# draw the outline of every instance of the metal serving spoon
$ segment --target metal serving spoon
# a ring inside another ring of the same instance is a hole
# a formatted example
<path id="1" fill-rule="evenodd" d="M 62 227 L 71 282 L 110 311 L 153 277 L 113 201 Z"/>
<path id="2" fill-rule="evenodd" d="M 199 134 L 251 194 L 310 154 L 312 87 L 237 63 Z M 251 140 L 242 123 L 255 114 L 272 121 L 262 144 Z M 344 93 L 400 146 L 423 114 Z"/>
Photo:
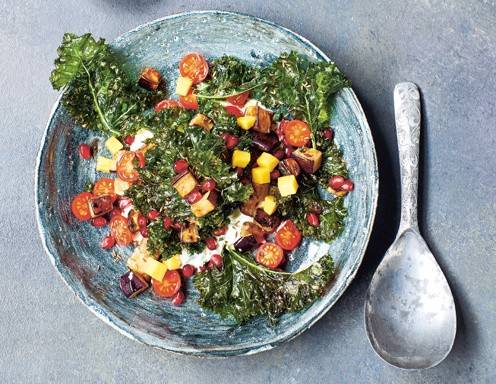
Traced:
<path id="1" fill-rule="evenodd" d="M 420 125 L 420 96 L 416 84 L 406 82 L 397 84 L 394 91 L 395 112 L 401 174 L 401 219 L 397 237 L 386 253 L 372 279 L 365 301 L 365 322 L 367 334 L 374 349 L 385 361 L 395 366 L 406 369 L 422 369 L 432 367 L 440 363 L 448 354 L 452 347 L 456 332 L 456 315 L 453 297 L 445 277 L 430 250 L 419 232 L 417 218 L 417 201 Z"/>

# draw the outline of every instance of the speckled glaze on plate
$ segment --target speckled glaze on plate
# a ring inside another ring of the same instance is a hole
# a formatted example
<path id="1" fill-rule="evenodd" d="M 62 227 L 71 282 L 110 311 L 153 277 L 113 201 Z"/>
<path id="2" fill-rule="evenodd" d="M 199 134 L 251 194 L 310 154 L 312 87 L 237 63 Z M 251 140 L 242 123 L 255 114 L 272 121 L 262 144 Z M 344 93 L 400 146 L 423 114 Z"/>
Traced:
<path id="1" fill-rule="evenodd" d="M 108 252 L 100 249 L 100 243 L 107 230 L 94 228 L 73 218 L 70 211 L 70 198 L 80 192 L 86 183 L 96 178 L 94 164 L 80 159 L 77 150 L 79 143 L 102 139 L 94 133 L 77 126 L 57 101 L 47 126 L 38 157 L 36 176 L 37 221 L 44 246 L 52 262 L 62 278 L 90 310 L 107 323 L 129 337 L 154 347 L 174 352 L 199 356 L 225 356 L 251 354 L 270 349 L 306 330 L 328 311 L 343 293 L 355 275 L 365 252 L 375 214 L 378 191 L 378 175 L 375 151 L 369 127 L 361 107 L 352 89 L 345 89 L 338 94 L 334 102 L 331 123 L 335 130 L 337 143 L 343 150 L 356 189 L 345 199 L 349 212 L 344 233 L 330 245 L 307 241 L 302 245 L 292 264 L 293 269 L 311 261 L 319 250 L 330 248 L 338 270 L 335 279 L 324 296 L 303 312 L 285 314 L 275 328 L 269 327 L 264 318 L 257 318 L 242 326 L 202 310 L 197 304 L 197 292 L 189 288 L 187 301 L 179 309 L 147 292 L 132 300 L 126 299 L 119 290 L 118 277 L 126 271 L 124 260 L 131 250 L 122 251 L 123 260 L 115 261 Z M 285 51 L 294 50 L 317 60 L 329 60 L 322 52 L 304 38 L 284 28 L 251 16 L 215 11 L 204 11 L 174 15 L 145 24 L 117 38 L 111 45 L 125 58 L 130 70 L 135 71 L 146 65 L 160 69 L 172 85 L 178 74 L 177 63 L 184 54 L 191 51 L 198 51 L 211 58 L 226 54 L 234 55 L 254 64 L 266 63 Z"/>

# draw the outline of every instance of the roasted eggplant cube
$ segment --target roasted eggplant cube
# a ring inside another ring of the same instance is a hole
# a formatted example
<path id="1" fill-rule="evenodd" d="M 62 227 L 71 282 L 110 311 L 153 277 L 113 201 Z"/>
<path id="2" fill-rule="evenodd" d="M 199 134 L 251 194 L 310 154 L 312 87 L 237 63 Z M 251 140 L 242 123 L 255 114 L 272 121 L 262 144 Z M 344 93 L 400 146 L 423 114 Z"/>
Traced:
<path id="1" fill-rule="evenodd" d="M 312 148 L 300 148 L 292 153 L 292 157 L 296 160 L 304 172 L 311 174 L 315 172 L 320 168 L 322 161 L 322 154 L 319 150 Z"/>
<path id="2" fill-rule="evenodd" d="M 217 206 L 217 191 L 209 191 L 197 202 L 191 205 L 191 210 L 194 215 L 199 218 L 204 216 L 213 211 Z"/>
<path id="3" fill-rule="evenodd" d="M 270 152 L 275 145 L 276 145 L 278 141 L 277 136 L 272 133 L 271 134 L 257 133 L 253 136 L 252 146 L 264 152 Z"/>
<path id="4" fill-rule="evenodd" d="M 262 133 L 268 133 L 271 131 L 272 119 L 272 113 L 264 108 L 258 107 L 257 120 L 254 126 L 253 125 L 253 130 Z"/>
<path id="5" fill-rule="evenodd" d="M 252 184 L 254 191 L 254 193 L 259 200 L 263 200 L 268 194 L 270 186 L 270 184 L 268 183 L 260 184 L 254 183 Z"/>
<path id="6" fill-rule="evenodd" d="M 141 276 L 134 272 L 130 271 L 120 277 L 120 285 L 119 283 L 120 288 L 126 297 L 131 298 L 136 296 L 148 288 L 148 284 Z"/>
<path id="7" fill-rule="evenodd" d="M 205 131 L 210 132 L 214 126 L 213 121 L 205 115 L 203 114 L 198 113 L 193 117 L 189 123 L 189 126 L 197 126 L 202 127 Z"/>
<path id="8" fill-rule="evenodd" d="M 296 159 L 288 158 L 279 162 L 278 167 L 279 170 L 281 174 L 285 176 L 292 175 L 297 176 L 301 173 L 301 169 L 299 164 Z"/>
<path id="9" fill-rule="evenodd" d="M 110 212 L 113 208 L 113 196 L 109 195 L 101 195 L 103 196 L 98 196 L 90 198 L 89 201 L 90 214 L 92 218 L 98 217 Z"/>
<path id="10" fill-rule="evenodd" d="M 195 189 L 197 185 L 197 181 L 193 175 L 190 171 L 185 171 L 174 178 L 173 182 L 173 186 L 177 191 L 182 198 L 186 197 L 190 193 Z"/>
<path id="11" fill-rule="evenodd" d="M 242 213 L 248 216 L 254 217 L 257 209 L 257 206 L 260 200 L 256 194 L 253 194 L 250 198 L 241 205 L 240 210 Z"/>
<path id="12" fill-rule="evenodd" d="M 260 208 L 256 210 L 255 219 L 255 220 L 264 230 L 265 231 L 269 233 L 273 232 L 279 225 L 281 221 L 279 217 L 275 215 L 268 215 L 264 210 Z"/>
<path id="13" fill-rule="evenodd" d="M 240 252 L 246 252 L 252 250 L 257 244 L 257 242 L 255 236 L 251 235 L 247 236 L 245 236 L 238 239 L 233 245 L 236 250 Z"/>
<path id="14" fill-rule="evenodd" d="M 258 243 L 262 243 L 265 239 L 265 232 L 261 226 L 258 223 L 254 222 L 244 222 L 241 229 L 241 233 L 240 233 L 242 237 L 254 236 L 257 242 Z"/>
<path id="15" fill-rule="evenodd" d="M 142 87 L 151 91 L 153 91 L 157 89 L 161 81 L 161 75 L 159 71 L 153 68 L 149 67 L 145 68 L 144 68 L 140 75 L 140 77 L 138 81 L 138 84 Z"/>
<path id="16" fill-rule="evenodd" d="M 180 241 L 183 243 L 194 243 L 198 242 L 200 238 L 199 233 L 198 225 L 195 223 L 191 223 L 187 226 L 182 228 L 180 234 Z"/>

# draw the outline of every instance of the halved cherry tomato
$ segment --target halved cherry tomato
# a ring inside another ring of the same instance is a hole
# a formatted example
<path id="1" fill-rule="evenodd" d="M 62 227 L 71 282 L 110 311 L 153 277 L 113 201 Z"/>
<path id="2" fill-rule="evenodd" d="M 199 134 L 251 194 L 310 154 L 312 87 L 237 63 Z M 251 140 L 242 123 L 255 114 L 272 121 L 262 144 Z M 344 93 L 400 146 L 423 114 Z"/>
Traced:
<path id="1" fill-rule="evenodd" d="M 194 93 L 190 92 L 187 96 L 180 96 L 179 98 L 179 102 L 182 107 L 186 109 L 193 110 L 197 110 L 198 108 L 198 101 L 196 96 Z"/>
<path id="2" fill-rule="evenodd" d="M 256 261 L 261 264 L 268 268 L 273 269 L 277 268 L 281 264 L 284 259 L 284 252 L 282 248 L 278 245 L 273 243 L 268 242 L 264 243 L 258 248 L 256 256 Z"/>
<path id="3" fill-rule="evenodd" d="M 287 121 L 283 120 L 281 123 L 282 130 L 286 143 L 296 147 L 301 147 L 306 145 L 309 141 L 311 136 L 311 132 L 309 126 L 304 122 L 300 120 L 295 120 Z"/>
<path id="4" fill-rule="evenodd" d="M 115 215 L 110 221 L 110 231 L 113 238 L 115 238 L 117 244 L 121 246 L 127 246 L 131 244 L 133 240 L 133 235 L 131 231 L 128 226 L 128 219 L 120 215 Z"/>
<path id="5" fill-rule="evenodd" d="M 127 182 L 134 182 L 138 180 L 139 176 L 138 172 L 134 167 L 133 161 L 136 156 L 135 152 L 127 151 L 126 150 L 117 163 L 117 174 L 119 178 Z"/>
<path id="6" fill-rule="evenodd" d="M 95 196 L 110 195 L 115 195 L 114 184 L 114 180 L 110 178 L 102 178 L 98 180 L 97 180 L 93 188 L 93 193 Z"/>
<path id="7" fill-rule="evenodd" d="M 209 70 L 208 63 L 202 55 L 198 53 L 189 53 L 183 57 L 179 65 L 179 69 L 181 76 L 191 78 L 194 85 L 202 81 L 207 77 Z"/>
<path id="8" fill-rule="evenodd" d="M 243 112 L 239 107 L 232 105 L 226 105 L 224 107 L 228 114 L 235 117 L 240 117 L 244 116 Z"/>
<path id="9" fill-rule="evenodd" d="M 91 216 L 89 204 L 89 199 L 93 197 L 92 193 L 88 192 L 82 192 L 74 197 L 71 204 L 71 210 L 74 216 L 79 220 L 83 221 L 90 220 Z"/>
<path id="10" fill-rule="evenodd" d="M 247 99 L 248 99 L 250 94 L 248 90 L 244 92 L 237 95 L 233 96 L 227 98 L 226 101 L 234 105 L 239 107 L 243 107 L 246 103 Z"/>
<path id="11" fill-rule="evenodd" d="M 154 108 L 155 112 L 157 112 L 157 113 L 164 109 L 176 108 L 180 106 L 178 101 L 176 100 L 170 99 L 166 99 L 157 103 Z"/>
<path id="12" fill-rule="evenodd" d="M 154 293 L 159 296 L 165 298 L 171 298 L 180 290 L 181 286 L 181 278 L 179 272 L 176 270 L 168 270 L 165 274 L 163 280 L 161 281 L 156 280 L 152 278 L 152 285 Z"/>
<path id="13" fill-rule="evenodd" d="M 285 250 L 290 251 L 294 250 L 299 244 L 302 237 L 301 233 L 296 226 L 292 220 L 285 220 L 277 230 L 275 237 L 275 241 L 281 248 Z"/>

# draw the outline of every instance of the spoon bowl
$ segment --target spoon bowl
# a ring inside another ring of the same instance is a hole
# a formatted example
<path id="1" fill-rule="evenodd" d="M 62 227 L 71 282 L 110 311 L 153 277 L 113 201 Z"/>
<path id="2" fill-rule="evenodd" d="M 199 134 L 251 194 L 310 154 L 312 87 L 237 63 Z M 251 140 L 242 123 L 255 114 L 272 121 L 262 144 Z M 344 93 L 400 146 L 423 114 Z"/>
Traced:
<path id="1" fill-rule="evenodd" d="M 372 346 L 379 356 L 392 365 L 406 369 L 421 369 L 433 367 L 441 362 L 449 353 L 453 345 L 456 332 L 456 314 L 454 300 L 445 276 L 418 230 L 417 213 L 418 176 L 420 126 L 420 97 L 418 89 L 415 84 L 406 82 L 397 85 L 394 92 L 395 112 L 401 175 L 401 219 L 397 237 L 387 252 L 372 279 L 365 301 L 365 322 L 367 334 Z"/>

